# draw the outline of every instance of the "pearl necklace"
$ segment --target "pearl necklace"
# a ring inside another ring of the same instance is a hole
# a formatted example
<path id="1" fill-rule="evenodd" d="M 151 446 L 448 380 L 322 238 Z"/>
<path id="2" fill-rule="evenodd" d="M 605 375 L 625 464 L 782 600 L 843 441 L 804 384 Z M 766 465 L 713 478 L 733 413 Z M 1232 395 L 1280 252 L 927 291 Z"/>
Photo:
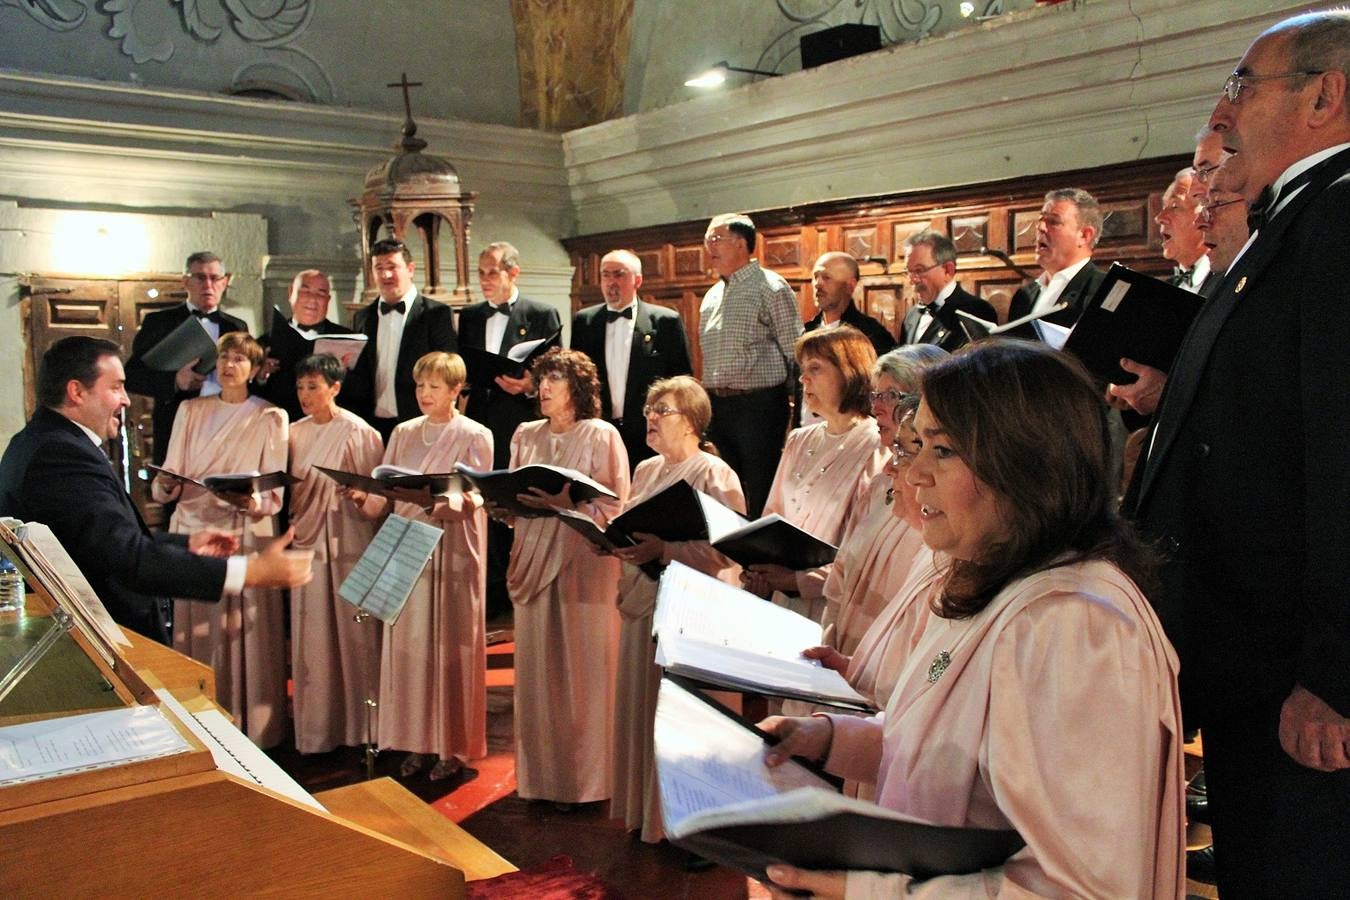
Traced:
<path id="1" fill-rule="evenodd" d="M 424 446 L 429 448 L 435 445 L 444 435 L 446 428 L 450 423 L 450 419 L 443 423 L 437 423 L 439 427 L 432 438 L 429 441 L 427 437 L 428 431 L 428 425 L 432 424 L 428 417 L 424 421 L 419 431 L 422 442 Z"/>

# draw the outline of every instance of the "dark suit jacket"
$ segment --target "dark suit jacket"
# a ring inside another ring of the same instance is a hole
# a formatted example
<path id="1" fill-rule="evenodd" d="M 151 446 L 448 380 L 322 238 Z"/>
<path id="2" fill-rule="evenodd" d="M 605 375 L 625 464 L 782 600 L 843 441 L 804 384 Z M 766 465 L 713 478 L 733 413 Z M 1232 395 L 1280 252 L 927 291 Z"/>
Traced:
<path id="1" fill-rule="evenodd" d="M 421 414 L 415 395 L 415 384 L 412 374 L 413 367 L 421 357 L 433 351 L 454 352 L 457 348 L 453 309 L 448 305 L 429 299 L 418 293 L 407 312 L 395 368 L 395 386 L 398 420 L 405 421 Z M 380 317 L 377 300 L 356 311 L 353 320 L 353 332 L 367 334 L 368 343 L 349 374 L 338 399 L 339 404 L 369 421 L 373 420 L 376 401 L 375 386 L 378 329 Z"/>
<path id="2" fill-rule="evenodd" d="M 226 560 L 196 555 L 187 549 L 187 536 L 149 532 L 107 459 L 78 426 L 56 411 L 40 407 L 28 424 L 12 438 L 0 462 L 0 514 L 49 525 L 116 621 L 149 637 L 168 642 L 156 596 L 176 596 L 218 601 L 225 582 Z"/>
<path id="3" fill-rule="evenodd" d="M 982 300 L 966 291 L 958 284 L 953 292 L 935 312 L 929 326 L 921 336 L 915 333 L 923 313 L 915 306 L 906 313 L 902 333 L 902 344 L 926 343 L 936 345 L 950 352 L 954 351 L 968 342 L 967 332 L 961 325 L 961 319 L 956 312 L 963 311 L 986 321 L 997 322 L 997 311 L 986 301 Z"/>
<path id="4" fill-rule="evenodd" d="M 1345 336 L 1350 333 L 1350 306 L 1344 294 L 1350 271 L 1350 151 L 1324 162 L 1311 182 L 1259 233 L 1199 313 L 1174 363 L 1155 421 L 1152 451 L 1127 505 L 1146 534 L 1170 554 L 1155 605 L 1180 655 L 1183 698 L 1191 727 L 1221 720 L 1247 722 L 1273 736 L 1281 703 L 1297 681 L 1346 716 L 1350 713 L 1350 367 L 1345 364 Z"/>
<path id="5" fill-rule="evenodd" d="M 177 408 L 183 400 L 198 397 L 199 391 L 179 391 L 175 384 L 175 373 L 154 371 L 145 366 L 141 360 L 144 355 L 191 315 L 185 303 L 180 305 L 148 314 L 133 339 L 132 354 L 125 367 L 126 387 L 130 392 L 150 397 L 155 401 L 152 416 L 154 445 L 152 455 L 156 463 L 162 462 L 165 456 Z M 248 330 L 245 321 L 221 311 L 220 334 Z"/>
<path id="6" fill-rule="evenodd" d="M 1067 308 L 1045 317 L 1045 321 L 1066 327 L 1072 327 L 1082 312 L 1085 303 L 1095 292 L 1105 278 L 1105 272 L 1089 261 L 1066 285 L 1057 302 L 1069 304 Z M 1009 303 L 1008 321 L 1012 321 L 1030 314 L 1034 304 L 1031 286 L 1035 282 L 1030 282 L 1021 286 L 1014 294 Z M 1017 336 L 1034 338 L 1036 333 L 1028 326 L 1023 334 L 1019 328 Z"/>
<path id="7" fill-rule="evenodd" d="M 854 327 L 863 333 L 872 344 L 878 356 L 888 351 L 896 346 L 895 339 L 879 321 L 861 311 L 850 301 L 841 318 L 841 323 Z M 810 332 L 822 326 L 823 314 L 818 313 L 815 317 L 805 323 L 803 327 L 804 332 Z"/>
<path id="8" fill-rule="evenodd" d="M 616 414 L 611 408 L 605 350 L 606 328 L 605 303 L 583 308 L 574 317 L 571 334 L 571 348 L 586 353 L 597 365 L 601 384 L 602 416 L 608 420 L 623 419 L 618 427 L 628 452 L 631 467 L 654 454 L 646 442 L 646 422 L 642 411 L 650 385 L 660 379 L 693 373 L 685 330 L 679 313 L 661 306 L 639 301 L 635 301 L 633 330 L 623 409 Z"/>
<path id="9" fill-rule="evenodd" d="M 468 417 L 488 427 L 494 437 L 494 468 L 504 468 L 509 464 L 510 442 L 517 427 L 523 422 L 539 418 L 535 398 L 506 393 L 491 383 L 471 385 L 465 412 Z M 550 337 L 561 329 L 558 312 L 551 306 L 520 296 L 512 307 L 500 350 L 504 352 L 517 343 Z M 465 306 L 460 313 L 460 339 L 464 347 L 485 348 L 485 332 L 488 315 L 496 315 L 486 301 Z"/>

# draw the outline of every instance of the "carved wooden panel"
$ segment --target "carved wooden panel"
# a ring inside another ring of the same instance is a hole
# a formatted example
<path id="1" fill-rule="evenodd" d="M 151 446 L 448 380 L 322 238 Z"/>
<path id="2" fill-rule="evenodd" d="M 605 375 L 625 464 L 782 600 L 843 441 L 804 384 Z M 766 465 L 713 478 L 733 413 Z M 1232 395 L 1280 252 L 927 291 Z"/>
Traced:
<path id="1" fill-rule="evenodd" d="M 659 250 L 637 253 L 642 269 L 644 279 L 661 279 L 665 276 L 664 269 L 665 253 Z"/>
<path id="2" fill-rule="evenodd" d="M 903 271 L 904 238 L 928 226 L 950 233 L 959 246 L 958 274 L 966 288 L 989 301 L 1005 318 L 1008 301 L 1024 276 L 993 255 L 978 252 L 983 247 L 1009 254 L 1018 265 L 1035 273 L 1035 227 L 1046 191 L 1074 185 L 1092 192 L 1110 215 L 1095 260 L 1103 268 L 1115 259 L 1142 272 L 1163 273 L 1171 268 L 1160 256 L 1150 213 L 1184 159 L 1175 157 L 929 192 L 796 205 L 752 214 L 760 233 L 760 263 L 784 276 L 797 292 L 804 319 L 814 313 L 809 270 L 818 254 L 838 249 L 862 258 L 881 256 L 890 264 L 865 263 L 859 306 L 898 336 L 913 293 Z M 715 278 L 706 265 L 701 240 L 708 220 L 700 219 L 630 230 L 569 238 L 563 241 L 575 264 L 618 247 L 629 247 L 646 259 L 664 254 L 673 271 L 646 275 L 641 293 L 647 299 L 679 307 L 698 365 L 697 312 L 699 300 Z M 573 309 L 600 301 L 598 287 L 579 284 L 573 294 Z"/>

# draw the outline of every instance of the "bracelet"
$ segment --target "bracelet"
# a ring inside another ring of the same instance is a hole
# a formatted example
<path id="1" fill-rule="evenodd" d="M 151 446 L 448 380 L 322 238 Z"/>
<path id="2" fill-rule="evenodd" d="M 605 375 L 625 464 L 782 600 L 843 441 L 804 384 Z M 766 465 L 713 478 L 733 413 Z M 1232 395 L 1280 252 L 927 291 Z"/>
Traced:
<path id="1" fill-rule="evenodd" d="M 829 757 L 832 750 L 832 745 L 835 732 L 835 728 L 832 717 L 826 713 L 821 713 L 817 712 L 812 714 L 812 718 L 821 718 L 828 722 L 830 727 L 830 733 L 823 752 L 818 758 L 817 762 L 825 762 Z"/>

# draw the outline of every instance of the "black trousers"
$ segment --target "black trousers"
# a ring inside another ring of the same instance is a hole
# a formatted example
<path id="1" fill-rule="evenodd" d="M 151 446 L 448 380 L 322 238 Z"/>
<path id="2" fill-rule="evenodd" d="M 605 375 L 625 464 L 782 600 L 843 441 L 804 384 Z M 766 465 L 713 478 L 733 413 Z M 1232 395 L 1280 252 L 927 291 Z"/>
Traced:
<path id="1" fill-rule="evenodd" d="M 1278 708 L 1272 709 L 1267 701 L 1263 715 L 1231 715 L 1202 726 L 1206 783 L 1213 830 L 1219 894 L 1225 900 L 1248 898 L 1350 898 L 1350 769 L 1325 774 L 1299 765 L 1284 752 L 1278 742 Z"/>
<path id="2" fill-rule="evenodd" d="M 747 504 L 747 513 L 752 519 L 761 516 L 783 451 L 790 416 L 789 391 L 784 384 L 735 396 L 710 398 L 713 413 L 709 436 L 720 455 L 739 476 Z"/>

